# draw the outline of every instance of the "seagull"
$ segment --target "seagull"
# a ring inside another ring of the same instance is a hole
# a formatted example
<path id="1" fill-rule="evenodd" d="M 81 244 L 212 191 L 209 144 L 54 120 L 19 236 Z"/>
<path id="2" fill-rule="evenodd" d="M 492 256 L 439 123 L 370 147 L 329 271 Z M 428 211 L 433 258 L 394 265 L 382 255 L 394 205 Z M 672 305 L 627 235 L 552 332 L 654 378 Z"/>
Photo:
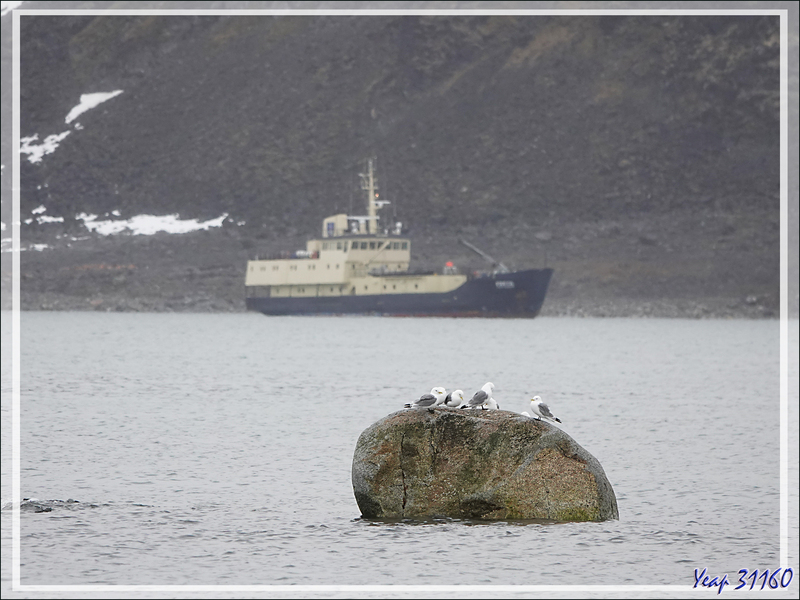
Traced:
<path id="1" fill-rule="evenodd" d="M 470 409 L 481 407 L 490 399 L 494 388 L 494 384 L 488 381 L 480 390 L 476 392 L 468 403 L 461 406 L 461 408 Z"/>
<path id="2" fill-rule="evenodd" d="M 404 408 L 420 408 L 436 406 L 443 403 L 446 393 L 445 387 L 433 387 L 430 393 L 423 394 L 419 399 L 411 403 L 404 404 Z"/>
<path id="3" fill-rule="evenodd" d="M 541 400 L 540 396 L 536 395 L 531 400 L 531 409 L 533 413 L 539 417 L 538 421 L 544 419 L 551 421 L 561 423 L 560 419 L 559 419 L 552 414 L 548 406 Z"/>
<path id="4" fill-rule="evenodd" d="M 444 406 L 451 407 L 457 407 L 461 405 L 464 401 L 463 390 L 455 390 L 446 396 L 445 400 L 443 403 Z"/>
<path id="5" fill-rule="evenodd" d="M 403 407 L 407 409 L 409 408 L 428 407 L 433 406 L 436 402 L 437 398 L 433 394 L 427 393 L 422 395 L 419 399 L 411 403 L 406 403 Z"/>
<path id="6" fill-rule="evenodd" d="M 482 409 L 487 410 L 499 410 L 500 407 L 494 398 L 490 396 L 482 406 Z"/>
<path id="7" fill-rule="evenodd" d="M 436 401 L 435 405 L 437 406 L 441 405 L 445 403 L 447 398 L 447 393 L 445 387 L 433 387 L 430 393 L 436 397 Z"/>

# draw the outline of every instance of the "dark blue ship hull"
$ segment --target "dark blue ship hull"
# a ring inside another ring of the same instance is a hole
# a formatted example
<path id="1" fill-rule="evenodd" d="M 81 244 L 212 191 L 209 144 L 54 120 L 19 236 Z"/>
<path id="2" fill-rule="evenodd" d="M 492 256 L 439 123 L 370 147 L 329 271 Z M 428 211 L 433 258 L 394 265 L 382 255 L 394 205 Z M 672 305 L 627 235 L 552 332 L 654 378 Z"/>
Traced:
<path id="1" fill-rule="evenodd" d="M 246 297 L 247 309 L 261 312 L 268 315 L 354 314 L 375 314 L 397 316 L 473 316 L 496 317 L 534 317 L 541 311 L 553 270 L 546 268 L 496 274 L 492 276 L 472 278 L 456 289 L 445 293 L 362 295 L 276 298 L 268 297 Z"/>

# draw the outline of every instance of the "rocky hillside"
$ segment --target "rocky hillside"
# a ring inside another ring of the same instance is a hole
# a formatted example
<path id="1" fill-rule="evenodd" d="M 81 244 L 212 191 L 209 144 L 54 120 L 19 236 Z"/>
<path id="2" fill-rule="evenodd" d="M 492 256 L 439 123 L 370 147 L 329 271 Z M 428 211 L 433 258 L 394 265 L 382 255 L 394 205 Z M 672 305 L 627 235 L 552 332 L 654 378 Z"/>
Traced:
<path id="1" fill-rule="evenodd" d="M 520 267 L 547 264 L 557 268 L 547 305 L 553 313 L 776 316 L 779 297 L 779 19 L 772 16 L 34 16 L 21 18 L 21 137 L 68 134 L 36 164 L 24 156 L 21 167 L 22 220 L 41 214 L 64 221 L 23 225 L 23 241 L 47 244 L 51 249 L 22 253 L 23 299 L 26 308 L 92 308 L 128 310 L 242 310 L 242 278 L 247 257 L 284 247 L 301 247 L 329 213 L 363 211 L 357 176 L 365 157 L 377 156 L 382 193 L 412 239 L 416 264 L 437 269 L 448 258 L 470 269 L 482 260 L 456 242 L 463 236 L 507 264 Z M 125 219 L 142 214 L 178 214 L 182 219 L 228 217 L 222 228 L 184 235 L 90 237 L 67 246 L 65 240 L 86 235 L 81 212 Z M 83 94 L 122 91 L 118 95 L 66 124 L 65 119 Z M 3 169 L 3 221 L 9 222 L 10 175 Z"/>

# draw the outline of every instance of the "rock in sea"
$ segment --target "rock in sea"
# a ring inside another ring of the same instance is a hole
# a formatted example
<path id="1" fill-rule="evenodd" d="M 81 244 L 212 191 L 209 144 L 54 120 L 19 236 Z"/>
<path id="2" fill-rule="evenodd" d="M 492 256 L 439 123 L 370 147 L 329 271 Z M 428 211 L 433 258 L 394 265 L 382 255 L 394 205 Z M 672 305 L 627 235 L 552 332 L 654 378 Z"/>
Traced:
<path id="1" fill-rule="evenodd" d="M 357 503 L 364 518 L 416 518 L 445 517 L 469 519 L 504 520 L 601 521 L 619 518 L 615 494 L 599 462 L 558 427 L 513 412 L 452 409 L 438 407 L 434 409 L 408 409 L 391 414 L 364 430 L 357 441 L 352 467 L 352 482 Z"/>

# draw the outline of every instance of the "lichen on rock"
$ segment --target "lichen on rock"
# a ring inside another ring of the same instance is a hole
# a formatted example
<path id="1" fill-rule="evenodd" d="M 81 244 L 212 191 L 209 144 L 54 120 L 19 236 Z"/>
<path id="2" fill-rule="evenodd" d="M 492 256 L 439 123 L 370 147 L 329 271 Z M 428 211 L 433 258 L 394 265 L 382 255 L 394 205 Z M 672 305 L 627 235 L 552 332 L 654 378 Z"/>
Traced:
<path id="1" fill-rule="evenodd" d="M 471 519 L 530 519 L 560 521 L 600 521 L 619 518 L 615 494 L 599 462 L 558 427 L 508 411 L 463 410 L 438 407 L 434 409 L 408 409 L 391 414 L 368 427 L 359 437 L 353 458 L 352 479 L 355 497 L 363 516 L 367 518 L 425 518 L 438 516 Z"/>

